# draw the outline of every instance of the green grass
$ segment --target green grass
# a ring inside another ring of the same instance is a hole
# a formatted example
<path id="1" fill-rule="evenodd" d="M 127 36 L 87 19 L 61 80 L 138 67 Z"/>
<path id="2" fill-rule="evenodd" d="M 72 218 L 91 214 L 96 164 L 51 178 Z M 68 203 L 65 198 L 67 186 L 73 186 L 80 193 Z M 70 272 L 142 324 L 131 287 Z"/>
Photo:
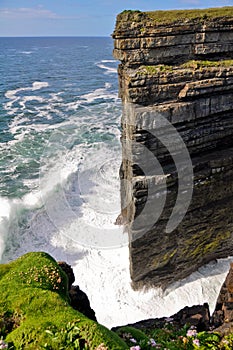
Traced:
<path id="1" fill-rule="evenodd" d="M 40 349 L 54 350 L 69 349 L 96 349 L 100 344 L 104 344 L 107 349 L 127 349 L 126 344 L 117 335 L 98 323 L 90 320 L 82 314 L 71 308 L 69 304 L 69 300 L 67 288 L 67 277 L 52 257 L 45 253 L 28 253 L 15 261 L 6 265 L 0 265 L 0 340 L 2 336 L 11 345 L 11 349 L 31 349 L 35 350 Z"/>
<path id="2" fill-rule="evenodd" d="M 162 72 L 167 72 L 179 69 L 190 69 L 195 70 L 207 68 L 223 67 L 225 68 L 229 67 L 233 67 L 233 60 L 228 59 L 228 60 L 211 61 L 207 60 L 191 60 L 182 64 L 179 66 L 165 65 L 161 64 L 159 65 L 145 66 L 141 66 L 138 71 L 138 74 L 141 75 L 146 74 L 151 75 L 156 74 Z"/>
<path id="3" fill-rule="evenodd" d="M 197 69 L 202 68 L 221 67 L 232 67 L 233 65 L 233 60 L 227 59 L 229 60 L 208 61 L 210 60 L 192 60 L 185 63 L 180 66 L 182 68 L 188 68 Z"/>
<path id="4" fill-rule="evenodd" d="M 117 28 L 121 22 L 126 20 L 132 22 L 144 22 L 145 24 L 152 21 L 155 25 L 157 24 L 162 25 L 160 24 L 165 24 L 179 22 L 185 23 L 186 21 L 198 19 L 199 21 L 216 19 L 223 17 L 233 17 L 233 6 L 229 6 L 227 7 L 222 7 L 202 9 L 170 10 L 162 10 L 154 11 L 142 12 L 138 10 L 126 10 L 120 13 L 117 18 Z"/>
<path id="5" fill-rule="evenodd" d="M 214 332 L 196 332 L 196 329 L 191 328 L 187 325 L 181 328 L 178 328 L 171 322 L 165 324 L 161 329 L 157 328 L 142 331 L 131 327 L 123 327 L 117 330 L 117 332 L 125 341 L 129 347 L 139 345 L 141 350 L 151 350 L 153 349 L 170 350 L 233 350 L 233 335 L 231 334 L 223 337 Z M 190 331 L 193 332 L 190 336 Z"/>
<path id="6" fill-rule="evenodd" d="M 233 17 L 233 6 L 228 7 L 200 9 L 183 10 L 157 11 L 145 12 L 147 16 L 153 20 L 155 22 L 160 24 L 164 24 L 179 21 L 191 20 L 199 18 L 204 19 L 210 19 L 224 17 Z"/>

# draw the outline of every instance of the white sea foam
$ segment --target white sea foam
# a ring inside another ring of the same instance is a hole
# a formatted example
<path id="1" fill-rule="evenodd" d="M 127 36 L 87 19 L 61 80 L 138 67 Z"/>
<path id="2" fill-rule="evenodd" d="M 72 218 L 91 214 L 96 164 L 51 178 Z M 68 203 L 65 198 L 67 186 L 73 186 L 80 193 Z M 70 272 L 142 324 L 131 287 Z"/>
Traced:
<path id="1" fill-rule="evenodd" d="M 117 63 L 118 61 L 111 59 L 107 59 L 109 60 L 101 60 L 101 62 L 106 63 L 111 63 L 112 62 Z"/>
<path id="2" fill-rule="evenodd" d="M 115 150 L 111 150 L 105 145 L 101 148 L 85 148 L 81 145 L 66 153 L 61 149 L 60 158 L 46 164 L 42 168 L 40 190 L 25 196 L 22 200 L 10 200 L 1 198 L 0 205 L 1 218 L 0 223 L 0 254 L 8 240 L 17 239 L 17 249 L 11 242 L 8 247 L 11 259 L 28 251 L 45 250 L 59 260 L 65 260 L 73 266 L 77 283 L 87 294 L 95 311 L 99 322 L 109 327 L 135 322 L 143 319 L 155 317 L 170 316 L 183 307 L 209 302 L 212 312 L 222 283 L 228 270 L 230 259 L 223 259 L 202 268 L 183 281 L 176 283 L 163 293 L 160 288 L 152 288 L 147 290 L 135 291 L 131 288 L 131 282 L 129 272 L 129 253 L 127 243 L 127 235 L 123 232 L 121 227 L 115 226 L 111 220 L 119 209 L 119 199 L 112 199 L 116 206 L 110 205 L 110 210 L 106 210 L 107 204 L 104 189 L 112 186 L 113 198 L 118 190 L 119 182 L 109 164 L 114 163 L 117 168 L 118 163 L 114 157 L 119 156 Z M 18 220 L 28 214 L 27 225 L 19 233 Z M 8 236 L 9 228 L 14 233 L 13 237 Z M 95 164 L 94 159 L 99 159 L 99 164 Z M 109 246 L 108 234 L 112 238 Z M 92 198 L 99 198 L 97 204 Z M 114 241 L 115 237 L 119 237 L 118 241 Z M 100 247 L 99 237 L 103 248 Z"/>
<path id="3" fill-rule="evenodd" d="M 46 82 L 44 82 L 34 81 L 31 87 L 24 87 L 13 90 L 9 90 L 5 93 L 5 97 L 10 100 L 4 104 L 4 107 L 7 111 L 9 115 L 16 115 L 20 112 L 20 108 L 15 106 L 16 102 L 17 104 L 18 102 L 21 107 L 21 108 L 25 109 L 25 103 L 33 100 L 37 100 L 39 102 L 43 102 L 41 98 L 38 96 L 26 96 L 22 97 L 18 95 L 18 94 L 23 92 L 41 90 L 40 89 L 48 87 L 50 85 Z"/>
<path id="4" fill-rule="evenodd" d="M 114 223 L 120 211 L 119 186 L 119 180 L 106 173 L 102 176 L 99 171 L 104 164 L 106 168 L 106 159 L 113 163 L 111 157 L 120 151 L 115 149 L 111 151 L 105 144 L 94 144 L 93 142 L 92 147 L 82 145 L 78 145 L 68 152 L 60 152 L 60 159 L 56 159 L 56 164 L 47 163 L 42 171 L 45 176 L 41 178 L 41 188 L 46 189 L 45 194 L 42 192 L 47 213 L 54 225 L 68 237 L 72 237 L 74 241 L 84 246 L 94 246 L 109 247 L 109 245 L 117 246 L 122 245 L 122 230 L 117 227 Z M 48 190 L 56 186 L 60 196 L 54 200 L 54 196 L 47 196 Z M 64 185 L 69 177 L 69 186 Z M 119 167 L 118 161 L 115 166 L 115 169 Z M 111 168 L 109 163 L 109 169 Z"/>
<path id="5" fill-rule="evenodd" d="M 109 245 L 109 241 L 104 243 L 106 232 L 113 232 L 122 234 L 122 230 L 113 224 L 119 212 L 119 198 L 117 198 L 115 211 L 105 213 L 95 207 L 88 197 L 90 193 L 84 198 L 80 190 L 85 191 L 83 187 L 85 177 L 91 181 L 97 181 L 96 176 L 93 177 L 93 171 L 88 167 L 81 170 L 82 185 L 80 187 L 78 167 L 82 161 L 90 166 L 95 158 L 102 154 L 102 161 L 104 162 L 108 156 L 115 154 L 115 149 L 113 153 L 103 145 L 97 149 L 88 147 L 84 148 L 83 145 L 79 145 L 69 152 L 62 148 L 56 158 L 47 157 L 51 150 L 51 144 L 47 154 L 45 148 L 45 163 L 41 167 L 41 181 L 36 185 L 35 180 L 25 180 L 24 183 L 32 189 L 30 193 L 26 195 L 21 199 L 16 199 L 12 200 L 4 199 L 0 201 L 1 216 L 0 221 L 0 239 L 1 247 L 0 251 L 1 257 L 6 243 L 8 253 L 11 258 L 22 254 L 29 250 L 47 250 L 45 242 L 48 244 L 48 240 L 43 239 L 43 233 L 45 237 L 51 236 L 51 240 L 56 241 L 56 236 L 61 235 L 68 239 L 72 239 L 75 244 L 90 246 L 101 244 L 105 244 Z M 104 204 L 104 187 L 100 183 L 99 191 L 96 190 L 96 195 L 101 197 L 99 202 L 100 206 Z M 28 222 L 26 229 L 20 226 L 19 220 Z M 113 195 L 117 192 L 113 180 L 112 187 Z M 45 223 L 44 232 L 38 217 Z M 14 246 L 13 241 L 17 241 L 17 250 Z M 98 183 L 94 182 L 92 187 L 96 187 Z M 32 236 L 37 244 L 33 245 Z M 89 162 L 83 161 L 89 158 Z M 35 217 L 38 224 L 35 225 Z M 102 237 L 98 237 L 98 232 Z M 54 230 L 54 236 L 51 235 Z"/>
<path id="6" fill-rule="evenodd" d="M 5 93 L 5 97 L 9 99 L 14 99 L 17 93 L 24 91 L 33 91 L 41 89 L 49 86 L 48 82 L 44 82 L 34 81 L 31 87 L 24 87 L 13 90 L 10 90 Z"/>
<path id="7" fill-rule="evenodd" d="M 113 92 L 107 91 L 108 85 L 107 88 L 101 88 L 97 89 L 90 93 L 82 95 L 81 98 L 82 100 L 86 100 L 88 103 L 92 103 L 96 100 L 104 99 L 102 100 L 110 99 L 117 100 L 118 98 L 117 93 Z"/>
<path id="8" fill-rule="evenodd" d="M 19 231 L 19 221 L 23 216 L 23 212 L 26 210 L 32 210 L 36 208 L 41 206 L 40 197 L 36 194 L 31 193 L 30 195 L 26 196 L 22 199 L 7 199 L 3 197 L 0 197 L 0 255 L 0 261 L 4 250 L 9 238 L 9 233 Z"/>
<path id="9" fill-rule="evenodd" d="M 24 96 L 20 102 L 19 101 L 19 105 L 23 108 L 21 109 L 26 109 L 26 104 L 27 102 L 36 101 L 40 103 L 43 103 L 44 101 L 45 100 L 41 97 L 37 96 Z"/>
<path id="10" fill-rule="evenodd" d="M 129 253 L 127 245 L 116 249 L 94 249 L 82 247 L 69 237 L 61 230 L 56 230 L 45 212 L 38 209 L 30 216 L 29 225 L 18 237 L 18 243 L 17 254 L 20 255 L 28 251 L 45 250 L 59 260 L 65 260 L 73 265 L 77 284 L 86 292 L 95 311 L 99 322 L 109 327 L 135 322 L 143 319 L 156 317 L 169 316 L 173 314 L 183 307 L 209 302 L 212 313 L 221 286 L 228 270 L 230 259 L 222 259 L 217 263 L 210 264 L 200 269 L 185 280 L 175 284 L 164 293 L 158 288 L 139 291 L 134 291 L 131 287 L 131 282 L 129 272 Z M 11 227 L 16 235 L 17 218 L 21 216 L 23 210 L 38 207 L 40 201 L 38 196 L 29 195 L 22 201 L 10 201 L 1 197 L 0 205 L 1 209 L 0 230 L 0 252 L 2 253 L 6 239 L 6 228 Z M 106 305 L 111 306 L 106 309 Z M 14 254 L 10 257 L 14 258 Z"/>
<path id="11" fill-rule="evenodd" d="M 23 54 L 28 55 L 32 54 L 32 51 L 20 51 L 19 53 Z"/>
<path id="12" fill-rule="evenodd" d="M 5 247 L 5 241 L 7 233 L 7 226 L 8 228 L 7 222 L 9 221 L 10 211 L 10 206 L 9 201 L 5 198 L 1 198 L 0 196 L 0 259 L 2 255 Z"/>
<path id="13" fill-rule="evenodd" d="M 143 319 L 170 316 L 185 306 L 190 306 L 207 302 L 210 304 L 211 312 L 213 311 L 218 294 L 229 268 L 229 263 L 231 259 L 222 259 L 216 264 L 210 264 L 200 269 L 189 277 L 173 286 L 164 293 L 158 288 L 152 288 L 147 290 L 135 291 L 131 288 L 131 282 L 129 272 L 129 254 L 128 247 L 126 246 L 118 249 L 104 250 L 96 250 L 90 249 L 85 251 L 85 258 L 78 260 L 74 267 L 76 279 L 81 288 L 86 291 L 91 301 L 91 306 L 95 309 L 99 322 L 109 327 L 136 322 Z M 110 306 L 106 312 L 106 305 Z"/>
<path id="14" fill-rule="evenodd" d="M 102 69 L 105 70 L 105 74 L 116 74 L 117 72 L 117 68 L 115 67 L 111 67 L 112 62 L 113 63 L 115 63 L 118 61 L 114 60 L 101 60 L 101 62 L 96 63 L 97 66 Z"/>
<path id="15" fill-rule="evenodd" d="M 32 87 L 32 91 L 37 90 L 43 88 L 45 88 L 49 86 L 49 83 L 47 82 L 43 82 L 35 81 L 34 83 L 33 81 Z"/>

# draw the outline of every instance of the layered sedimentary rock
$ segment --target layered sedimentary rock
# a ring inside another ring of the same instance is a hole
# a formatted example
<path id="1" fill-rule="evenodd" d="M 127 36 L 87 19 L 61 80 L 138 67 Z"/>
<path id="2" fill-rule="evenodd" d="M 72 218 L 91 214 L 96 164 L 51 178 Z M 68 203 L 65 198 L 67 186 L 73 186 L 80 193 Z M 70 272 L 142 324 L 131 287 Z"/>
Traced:
<path id="1" fill-rule="evenodd" d="M 121 61 L 119 68 L 119 76 L 120 96 L 123 102 L 122 137 L 123 160 L 120 173 L 121 177 L 122 217 L 129 235 L 131 276 L 135 287 L 150 284 L 166 287 L 169 283 L 185 277 L 202 265 L 214 259 L 232 255 L 233 241 L 233 67 L 233 8 L 195 11 L 141 13 L 137 11 L 126 11 L 118 15 L 115 30 L 113 34 L 115 43 L 114 56 Z"/>
<path id="2" fill-rule="evenodd" d="M 215 310 L 212 317 L 212 324 L 213 326 L 219 333 L 224 334 L 232 333 L 233 327 L 233 263 L 231 263 L 230 269 L 222 286 L 217 300 Z"/>

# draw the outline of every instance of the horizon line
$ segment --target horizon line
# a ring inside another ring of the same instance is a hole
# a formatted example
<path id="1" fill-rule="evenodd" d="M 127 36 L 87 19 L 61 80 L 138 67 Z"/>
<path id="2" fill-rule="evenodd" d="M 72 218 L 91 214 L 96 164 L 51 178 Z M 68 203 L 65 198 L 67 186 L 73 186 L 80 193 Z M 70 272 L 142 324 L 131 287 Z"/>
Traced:
<path id="1" fill-rule="evenodd" d="M 111 34 L 107 35 L 32 35 L 26 36 L 28 35 L 22 36 L 1 36 L 0 34 L 0 38 L 60 38 L 71 38 L 78 37 L 87 38 L 91 38 L 95 37 L 97 38 L 106 37 L 110 37 L 111 39 Z"/>

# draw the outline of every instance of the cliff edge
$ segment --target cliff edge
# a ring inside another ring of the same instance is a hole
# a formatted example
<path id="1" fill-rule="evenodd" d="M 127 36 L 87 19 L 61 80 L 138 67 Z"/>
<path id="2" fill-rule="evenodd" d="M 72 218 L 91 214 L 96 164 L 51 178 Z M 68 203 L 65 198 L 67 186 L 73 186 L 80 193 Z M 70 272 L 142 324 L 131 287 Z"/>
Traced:
<path id="1" fill-rule="evenodd" d="M 233 241 L 233 106 L 233 7 L 202 10 L 160 11 L 143 13 L 139 11 L 125 11 L 118 15 L 114 34 L 114 57 L 122 62 L 119 66 L 119 94 L 123 103 L 122 132 L 122 148 L 123 158 L 120 174 L 122 179 L 121 184 L 122 218 L 129 236 L 130 246 L 130 265 L 132 281 L 135 288 L 145 285 L 156 285 L 165 288 L 169 284 L 187 276 L 204 264 L 216 258 L 223 258 L 232 255 Z"/>
<path id="2" fill-rule="evenodd" d="M 114 350 L 127 349 L 126 345 L 117 335 L 110 331 L 105 327 L 90 319 L 79 311 L 81 307 L 72 308 L 72 295 L 68 295 L 68 287 L 71 275 L 66 273 L 72 270 L 69 265 L 62 263 L 58 264 L 51 256 L 43 252 L 32 252 L 26 254 L 15 260 L 7 264 L 0 264 L 0 349 L 13 349 L 17 350 L 22 349 L 45 349 L 49 350 L 68 349 L 78 349 L 101 350 L 112 349 Z M 79 305 L 84 300 L 79 300 Z"/>

